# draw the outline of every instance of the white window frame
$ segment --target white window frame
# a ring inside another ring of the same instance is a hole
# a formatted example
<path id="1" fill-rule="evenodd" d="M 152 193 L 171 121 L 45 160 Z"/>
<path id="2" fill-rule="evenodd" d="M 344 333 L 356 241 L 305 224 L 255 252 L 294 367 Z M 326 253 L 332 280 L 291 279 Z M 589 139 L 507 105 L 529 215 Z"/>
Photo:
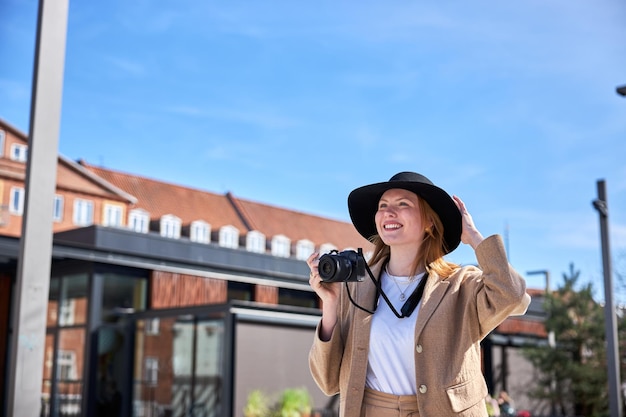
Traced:
<path id="1" fill-rule="evenodd" d="M 4 156 L 4 151 L 5 143 L 6 133 L 4 130 L 0 129 L 0 157 Z"/>
<path id="2" fill-rule="evenodd" d="M 337 250 L 337 247 L 331 243 L 325 243 L 321 245 L 319 251 L 320 255 L 328 253 L 332 250 Z"/>
<path id="3" fill-rule="evenodd" d="M 123 211 L 123 207 L 119 205 L 105 203 L 103 210 L 103 225 L 113 227 L 122 227 Z"/>
<path id="4" fill-rule="evenodd" d="M 211 226 L 206 222 L 201 220 L 197 220 L 190 223 L 190 240 L 195 242 L 204 243 L 210 243 L 210 236 Z"/>
<path id="5" fill-rule="evenodd" d="M 156 386 L 158 383 L 159 359 L 157 357 L 149 356 L 144 357 L 144 382 L 151 386 Z"/>
<path id="6" fill-rule="evenodd" d="M 53 204 L 53 221 L 56 222 L 62 222 L 63 220 L 64 208 L 64 197 L 61 195 L 55 194 Z"/>
<path id="7" fill-rule="evenodd" d="M 161 217 L 160 222 L 160 235 L 164 237 L 180 239 L 181 225 L 181 219 L 171 214 L 166 214 Z"/>
<path id="8" fill-rule="evenodd" d="M 19 162 L 26 163 L 28 156 L 28 146 L 23 144 L 17 143 L 12 143 L 10 150 L 10 159 Z"/>
<path id="9" fill-rule="evenodd" d="M 20 187 L 11 187 L 10 195 L 9 208 L 9 212 L 12 214 L 21 216 L 23 214 L 25 197 L 25 192 L 24 188 Z"/>
<path id="10" fill-rule="evenodd" d="M 148 212 L 142 209 L 134 209 L 129 212 L 128 219 L 128 228 L 136 232 L 143 233 L 148 233 L 149 229 L 149 223 L 150 221 Z"/>
<path id="11" fill-rule="evenodd" d="M 228 248 L 237 249 L 239 246 L 239 230 L 235 227 L 231 225 L 225 225 L 220 228 L 219 233 L 219 241 L 218 239 L 219 246 Z"/>
<path id="12" fill-rule="evenodd" d="M 144 331 L 146 335 L 159 335 L 160 331 L 160 319 L 157 317 L 153 318 L 147 319 L 144 322 Z"/>
<path id="13" fill-rule="evenodd" d="M 59 326 L 70 326 L 75 324 L 75 299 L 63 299 L 59 304 L 59 316 L 58 318 L 59 322 Z"/>
<path id="14" fill-rule="evenodd" d="M 299 260 L 307 260 L 310 255 L 315 251 L 315 247 L 314 242 L 307 239 L 302 239 L 296 242 L 296 258 Z"/>
<path id="15" fill-rule="evenodd" d="M 57 371 L 59 380 L 77 380 L 77 373 L 76 354 L 74 351 L 62 350 L 57 350 Z"/>
<path id="16" fill-rule="evenodd" d="M 272 238 L 271 245 L 271 251 L 272 255 L 280 257 L 289 258 L 291 255 L 291 240 L 287 236 L 278 234 L 280 235 L 276 235 Z"/>
<path id="17" fill-rule="evenodd" d="M 257 253 L 265 253 L 266 249 L 266 238 L 264 234 L 257 230 L 253 230 L 248 232 L 246 236 L 246 250 L 250 252 Z"/>
<path id="18" fill-rule="evenodd" d="M 93 224 L 94 203 L 90 200 L 82 199 L 78 198 L 74 200 L 73 223 L 78 226 L 88 226 Z"/>

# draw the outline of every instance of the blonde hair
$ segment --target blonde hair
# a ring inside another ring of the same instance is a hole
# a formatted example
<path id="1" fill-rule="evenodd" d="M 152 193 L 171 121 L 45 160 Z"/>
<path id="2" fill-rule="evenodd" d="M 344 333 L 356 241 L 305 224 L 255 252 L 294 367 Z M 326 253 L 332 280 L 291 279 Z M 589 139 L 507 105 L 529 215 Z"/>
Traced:
<path id="1" fill-rule="evenodd" d="M 424 229 L 424 237 L 419 250 L 416 254 L 412 268 L 411 275 L 415 275 L 423 267 L 425 270 L 434 272 L 442 278 L 448 278 L 460 265 L 447 261 L 443 258 L 447 251 L 443 233 L 443 224 L 437 213 L 434 211 L 426 201 L 418 196 L 418 203 L 422 224 L 429 226 Z M 382 261 L 387 262 L 390 256 L 390 247 L 384 243 L 377 233 L 369 239 L 374 245 L 374 251 L 368 265 L 374 265 Z"/>

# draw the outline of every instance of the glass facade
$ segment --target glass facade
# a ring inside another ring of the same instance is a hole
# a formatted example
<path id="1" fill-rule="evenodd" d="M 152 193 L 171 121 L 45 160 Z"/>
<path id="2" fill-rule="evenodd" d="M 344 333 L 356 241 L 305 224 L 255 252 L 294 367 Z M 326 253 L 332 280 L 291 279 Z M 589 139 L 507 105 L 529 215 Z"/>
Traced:
<path id="1" fill-rule="evenodd" d="M 124 332 L 118 323 L 122 313 L 130 311 L 143 311 L 147 304 L 147 279 L 135 270 L 129 269 L 127 273 L 94 270 L 92 264 L 83 264 L 82 267 L 65 268 L 65 272 L 55 273 L 51 277 L 47 314 L 47 328 L 42 387 L 42 417 L 90 416 L 99 411 L 98 405 L 105 401 L 110 391 L 115 392 L 116 375 L 112 375 L 112 362 L 122 353 L 118 351 L 123 344 Z M 95 403 L 84 401 L 85 394 L 97 397 Z M 97 335 L 93 340 L 89 337 L 93 332 Z"/>
<path id="2" fill-rule="evenodd" d="M 141 319 L 136 321 L 135 340 L 135 354 L 133 376 L 133 394 L 132 417 L 167 416 L 198 416 L 215 417 L 223 415 L 223 401 L 222 396 L 224 365 L 224 349 L 225 325 L 224 314 L 217 314 L 210 316 L 201 316 L 189 314 L 183 314 L 177 316 L 165 317 L 158 320 L 159 329 L 155 328 L 155 319 Z"/>
<path id="3" fill-rule="evenodd" d="M 88 300 L 88 274 L 78 273 L 51 279 L 48 304 L 46 344 L 44 351 L 44 363 L 42 387 L 42 416 L 53 416 L 80 415 L 84 383 L 83 378 Z"/>

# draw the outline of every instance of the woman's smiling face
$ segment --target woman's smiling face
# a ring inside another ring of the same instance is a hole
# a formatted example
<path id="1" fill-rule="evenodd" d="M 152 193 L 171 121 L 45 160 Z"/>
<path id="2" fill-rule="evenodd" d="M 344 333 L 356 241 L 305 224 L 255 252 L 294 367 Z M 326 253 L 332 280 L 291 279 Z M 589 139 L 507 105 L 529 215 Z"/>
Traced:
<path id="1" fill-rule="evenodd" d="M 378 209 L 375 215 L 375 220 L 377 231 L 384 243 L 390 246 L 405 244 L 419 244 L 423 239 L 424 227 L 418 201 L 418 196 L 414 193 L 410 191 L 402 189 L 390 189 L 383 194 L 379 200 Z"/>

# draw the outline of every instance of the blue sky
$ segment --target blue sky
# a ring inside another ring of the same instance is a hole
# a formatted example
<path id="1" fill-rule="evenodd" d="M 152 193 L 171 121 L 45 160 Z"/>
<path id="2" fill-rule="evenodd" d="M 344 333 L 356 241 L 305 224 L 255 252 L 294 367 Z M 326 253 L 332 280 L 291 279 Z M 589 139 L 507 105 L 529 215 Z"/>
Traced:
<path id="1" fill-rule="evenodd" d="M 60 145 L 62 155 L 114 169 L 219 193 L 229 191 L 241 198 L 347 221 L 346 197 L 352 189 L 368 183 L 384 181 L 400 170 L 418 171 L 465 201 L 483 234 L 505 234 L 511 262 L 519 271 L 550 270 L 554 288 L 572 262 L 603 296 L 599 218 L 591 203 L 597 197 L 596 180 L 607 180 L 613 269 L 626 275 L 626 98 L 615 93 L 616 86 L 626 84 L 626 3 L 620 0 L 490 1 L 280 1 L 110 1 L 102 2 L 70 1 Z M 0 8 L 0 118 L 27 132 L 36 22 L 36 0 L 2 0 Z M 449 259 L 462 263 L 474 262 L 473 253 L 461 247 Z M 543 288 L 543 276 L 527 276 L 530 287 Z"/>

